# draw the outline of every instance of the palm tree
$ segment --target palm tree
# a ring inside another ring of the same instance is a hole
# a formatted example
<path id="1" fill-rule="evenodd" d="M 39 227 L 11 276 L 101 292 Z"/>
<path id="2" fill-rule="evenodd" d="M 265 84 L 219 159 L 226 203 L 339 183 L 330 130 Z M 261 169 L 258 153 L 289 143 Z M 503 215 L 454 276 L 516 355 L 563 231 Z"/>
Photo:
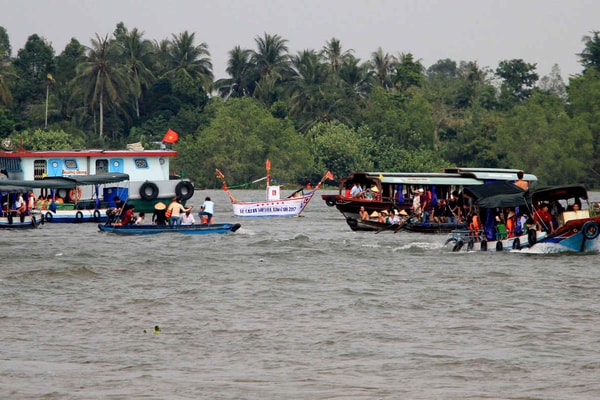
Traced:
<path id="1" fill-rule="evenodd" d="M 95 38 L 91 39 L 91 46 L 87 48 L 88 52 L 87 60 L 77 66 L 77 75 L 75 79 L 76 86 L 83 94 L 85 101 L 95 114 L 97 107 L 99 114 L 99 137 L 104 138 L 104 109 L 105 105 L 113 104 L 118 107 L 123 95 L 128 94 L 128 87 L 123 66 L 117 63 L 119 52 L 118 47 L 108 39 L 108 35 L 102 38 L 97 34 Z"/>
<path id="2" fill-rule="evenodd" d="M 231 96 L 236 97 L 242 97 L 245 95 L 252 95 L 253 87 L 251 80 L 251 68 L 250 59 L 252 52 L 251 50 L 243 49 L 239 46 L 235 46 L 234 49 L 229 52 L 229 58 L 226 70 L 230 77 L 231 78 L 221 79 L 215 82 L 215 88 L 219 93 L 220 96 L 226 99 Z"/>
<path id="3" fill-rule="evenodd" d="M 339 69 L 342 64 L 352 55 L 353 51 L 352 49 L 346 51 L 342 51 L 341 43 L 337 38 L 333 38 L 329 41 L 325 43 L 327 44 L 321 49 L 320 55 L 329 63 L 331 72 L 336 73 Z"/>
<path id="4" fill-rule="evenodd" d="M 278 35 L 270 35 L 265 33 L 264 38 L 257 37 L 255 41 L 257 45 L 257 51 L 252 52 L 251 62 L 255 71 L 258 76 L 258 81 L 256 87 L 255 96 L 260 97 L 268 102 L 273 102 L 276 96 L 275 89 L 278 83 L 287 79 L 287 77 L 292 75 L 288 52 L 287 41 Z"/>
<path id="5" fill-rule="evenodd" d="M 370 66 L 377 78 L 378 83 L 386 90 L 390 90 L 392 86 L 391 79 L 391 75 L 393 71 L 396 61 L 395 57 L 386 53 L 384 54 L 382 49 L 380 46 L 377 51 L 372 53 L 371 57 Z"/>
<path id="6" fill-rule="evenodd" d="M 144 32 L 139 32 L 136 27 L 130 32 L 125 32 L 117 37 L 117 41 L 122 48 L 121 50 L 131 87 L 130 90 L 134 98 L 136 115 L 139 119 L 140 113 L 139 102 L 142 97 L 143 89 L 149 87 L 155 79 L 148 66 L 151 64 L 152 46 L 151 42 L 143 39 Z"/>
<path id="7" fill-rule="evenodd" d="M 206 93 L 210 93 L 213 83 L 213 68 L 207 44 L 203 42 L 195 46 L 195 33 L 190 33 L 185 31 L 177 35 L 173 35 L 173 39 L 169 44 L 167 49 L 168 57 L 166 66 L 167 68 L 166 76 L 181 73 L 188 77 L 199 81 Z"/>

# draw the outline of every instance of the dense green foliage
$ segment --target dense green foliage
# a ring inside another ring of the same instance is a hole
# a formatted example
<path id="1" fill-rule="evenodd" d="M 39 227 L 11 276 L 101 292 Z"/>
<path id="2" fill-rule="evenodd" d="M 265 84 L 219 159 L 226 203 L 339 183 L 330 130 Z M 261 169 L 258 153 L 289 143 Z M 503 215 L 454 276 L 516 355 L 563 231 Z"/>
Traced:
<path id="1" fill-rule="evenodd" d="M 494 70 L 479 67 L 476 62 L 442 59 L 426 69 L 413 54 L 391 54 L 378 47 L 368 60 L 359 60 L 334 37 L 320 49 L 309 49 L 290 55 L 287 40 L 275 34 L 255 37 L 256 49 L 235 48 L 230 51 L 226 79 L 215 80 L 208 44 L 186 31 L 157 42 L 144 38 L 144 33 L 117 23 L 112 35 L 95 35 L 86 47 L 74 38 L 58 55 L 44 38 L 34 33 L 13 58 L 9 34 L 0 26 L 0 139 L 8 138 L 28 149 L 123 148 L 128 143 L 141 141 L 146 148 L 156 148 L 169 127 L 179 133 L 180 139 L 173 146 L 180 154 L 173 162 L 173 173 L 182 173 L 201 187 L 219 186 L 214 169 L 221 169 L 231 184 L 250 182 L 264 175 L 264 160 L 271 159 L 273 176 L 282 181 L 300 183 L 317 181 L 329 169 L 337 178 L 358 170 L 381 171 L 436 171 L 447 166 L 518 168 L 537 175 L 542 184 L 581 183 L 600 188 L 600 39 L 598 31 L 584 38 L 583 50 L 577 55 L 583 71 L 565 84 L 556 65 L 551 75 L 540 78 L 535 65 L 519 59 L 501 61 Z"/>

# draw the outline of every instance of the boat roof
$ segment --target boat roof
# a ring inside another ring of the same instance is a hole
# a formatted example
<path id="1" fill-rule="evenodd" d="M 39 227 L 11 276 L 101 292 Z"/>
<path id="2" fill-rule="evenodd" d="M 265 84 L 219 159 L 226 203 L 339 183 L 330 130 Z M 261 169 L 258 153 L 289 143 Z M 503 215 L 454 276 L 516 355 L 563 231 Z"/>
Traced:
<path id="1" fill-rule="evenodd" d="M 116 150 L 94 149 L 77 149 L 75 150 L 52 150 L 30 151 L 6 151 L 0 152 L 0 157 L 15 158 L 42 158 L 65 157 L 150 157 L 154 156 L 159 157 L 175 157 L 178 153 L 174 150 Z"/>
<path id="2" fill-rule="evenodd" d="M 532 197 L 534 201 L 545 201 L 564 200 L 574 198 L 588 199 L 587 191 L 584 186 L 580 185 L 571 185 L 569 186 L 559 186 L 545 187 L 537 188 L 534 192 Z"/>
<path id="3" fill-rule="evenodd" d="M 403 172 L 369 172 L 363 173 L 371 179 L 380 179 L 382 183 L 402 184 L 445 185 L 480 185 L 488 181 L 516 181 L 518 178 L 517 173 L 521 170 L 515 169 L 481 168 L 446 168 L 439 172 L 425 173 Z M 532 174 L 524 174 L 523 180 L 532 181 L 537 181 L 537 177 Z"/>
<path id="4" fill-rule="evenodd" d="M 463 187 L 463 193 L 475 199 L 475 203 L 481 208 L 512 207 L 522 206 L 528 204 L 527 197 L 528 192 L 508 181 L 498 181 L 487 184 L 468 186 Z"/>
<path id="5" fill-rule="evenodd" d="M 129 175 L 122 173 L 105 173 L 107 174 L 85 175 L 77 175 L 66 177 L 47 177 L 43 179 L 30 181 L 18 180 L 0 180 L 0 190 L 4 192 L 25 192 L 34 188 L 71 189 L 81 185 L 89 185 L 113 183 L 129 180 Z"/>

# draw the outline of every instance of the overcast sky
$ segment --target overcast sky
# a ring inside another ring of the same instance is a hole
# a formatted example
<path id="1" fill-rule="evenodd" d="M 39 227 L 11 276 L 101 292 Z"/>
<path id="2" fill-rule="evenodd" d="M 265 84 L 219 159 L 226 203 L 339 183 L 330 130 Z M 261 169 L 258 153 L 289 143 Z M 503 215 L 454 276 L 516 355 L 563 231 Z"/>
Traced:
<path id="1" fill-rule="evenodd" d="M 583 50 L 582 37 L 600 29 L 600 0 L 300 0 L 13 0 L 0 0 L 0 23 L 8 32 L 14 57 L 30 35 L 36 33 L 49 41 L 58 56 L 73 36 L 86 46 L 97 32 L 102 37 L 113 32 L 117 23 L 122 21 L 128 29 L 139 28 L 149 40 L 161 40 L 184 31 L 195 32 L 197 43 L 206 42 L 211 55 L 216 79 L 226 77 L 225 69 L 229 51 L 236 45 L 255 50 L 255 39 L 265 33 L 278 35 L 287 40 L 290 53 L 306 49 L 320 50 L 333 36 L 340 40 L 344 50 L 353 49 L 356 57 L 365 62 L 379 46 L 388 54 L 411 53 L 427 68 L 440 59 L 450 58 L 455 61 L 477 61 L 480 67 L 496 68 L 501 60 L 522 59 L 528 63 L 536 63 L 539 77 L 548 75 L 555 63 L 559 65 L 563 79 L 582 71 L 576 54 Z"/>

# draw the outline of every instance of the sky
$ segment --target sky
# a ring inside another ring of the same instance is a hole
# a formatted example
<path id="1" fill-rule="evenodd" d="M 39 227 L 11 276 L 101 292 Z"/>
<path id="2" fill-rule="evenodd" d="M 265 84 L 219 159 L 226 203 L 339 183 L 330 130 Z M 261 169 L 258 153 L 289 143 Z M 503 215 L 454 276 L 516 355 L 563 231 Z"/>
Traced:
<path id="1" fill-rule="evenodd" d="M 257 37 L 276 34 L 286 40 L 290 55 L 306 49 L 321 50 L 332 37 L 340 40 L 344 50 L 352 50 L 356 58 L 367 61 L 378 48 L 391 55 L 410 53 L 427 68 L 439 60 L 448 58 L 455 61 L 476 61 L 480 67 L 497 68 L 499 61 L 517 59 L 536 65 L 539 77 L 549 75 L 554 65 L 558 65 L 564 80 L 583 71 L 577 56 L 584 48 L 583 37 L 600 30 L 600 0 L 206 0 L 0 0 L 0 26 L 7 29 L 14 57 L 34 32 L 47 40 L 58 55 L 73 37 L 86 46 L 97 33 L 102 37 L 112 34 L 120 21 L 129 29 L 138 28 L 146 39 L 160 41 L 185 31 L 194 32 L 197 44 L 206 43 L 211 54 L 215 79 L 225 78 L 228 54 L 235 46 L 255 50 Z"/>

